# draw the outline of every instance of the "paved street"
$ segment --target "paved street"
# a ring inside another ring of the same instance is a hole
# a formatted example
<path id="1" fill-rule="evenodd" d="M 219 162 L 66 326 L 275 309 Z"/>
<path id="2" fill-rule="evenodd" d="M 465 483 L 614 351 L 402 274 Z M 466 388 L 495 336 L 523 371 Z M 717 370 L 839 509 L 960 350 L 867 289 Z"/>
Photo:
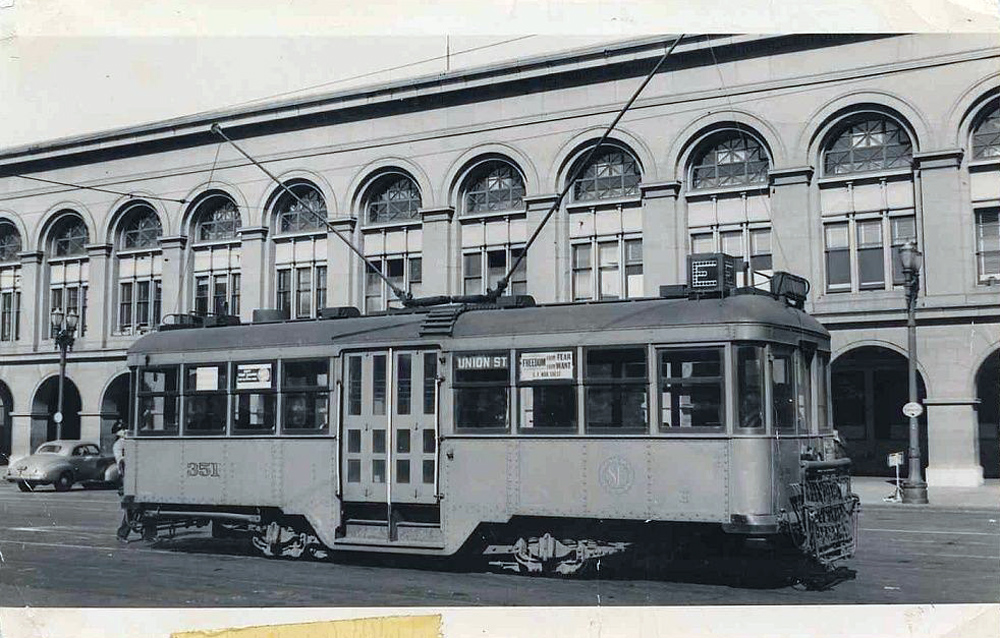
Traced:
<path id="1" fill-rule="evenodd" d="M 151 545 L 135 540 L 122 547 L 113 535 L 121 516 L 115 491 L 88 491 L 19 493 L 13 485 L 1 484 L 0 493 L 0 606 L 118 606 L 319 606 L 618 605 L 902 603 L 996 602 L 1000 597 L 1000 511 L 871 506 L 862 511 L 859 555 L 847 564 L 857 575 L 825 591 L 807 591 L 800 585 L 775 584 L 736 575 L 720 567 L 650 578 L 644 574 L 584 579 L 541 579 L 491 572 L 483 566 L 461 566 L 438 560 L 387 559 L 381 556 L 339 556 L 335 562 L 294 562 L 259 558 L 241 541 L 212 539 L 204 529 Z"/>

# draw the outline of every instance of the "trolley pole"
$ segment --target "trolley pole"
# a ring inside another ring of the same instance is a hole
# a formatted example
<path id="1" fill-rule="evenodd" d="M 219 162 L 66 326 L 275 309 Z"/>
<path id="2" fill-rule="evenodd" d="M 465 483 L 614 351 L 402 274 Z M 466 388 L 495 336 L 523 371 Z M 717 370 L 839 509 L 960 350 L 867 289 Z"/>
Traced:
<path id="1" fill-rule="evenodd" d="M 910 240 L 899 250 L 905 279 L 907 310 L 908 368 L 908 402 L 904 409 L 905 415 L 909 417 L 908 476 L 902 487 L 902 502 L 910 504 L 928 504 L 927 485 L 923 477 L 919 432 L 919 417 L 922 412 L 922 406 L 918 403 L 916 367 L 917 358 L 916 323 L 915 318 L 917 297 L 919 290 L 919 273 L 922 262 L 922 253 L 917 249 L 914 241 Z"/>

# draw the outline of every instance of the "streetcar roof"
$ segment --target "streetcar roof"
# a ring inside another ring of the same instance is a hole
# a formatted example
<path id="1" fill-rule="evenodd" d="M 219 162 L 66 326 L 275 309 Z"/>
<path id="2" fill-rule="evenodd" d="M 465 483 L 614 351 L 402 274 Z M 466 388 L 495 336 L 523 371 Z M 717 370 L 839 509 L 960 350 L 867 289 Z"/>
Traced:
<path id="1" fill-rule="evenodd" d="M 330 344 L 345 347 L 362 347 L 380 344 L 428 342 L 433 343 L 481 338 L 593 333 L 678 327 L 745 324 L 765 325 L 810 333 L 822 339 L 830 337 L 828 331 L 812 316 L 765 295 L 736 295 L 719 299 L 645 299 L 615 302 L 557 304 L 532 307 L 466 311 L 459 315 L 449 336 L 419 334 L 427 313 L 403 313 L 331 320 L 292 321 L 264 324 L 242 324 L 237 326 L 182 329 L 154 332 L 136 341 L 129 350 L 131 355 L 305 347 Z M 720 334 L 713 338 L 724 340 L 725 336 Z"/>

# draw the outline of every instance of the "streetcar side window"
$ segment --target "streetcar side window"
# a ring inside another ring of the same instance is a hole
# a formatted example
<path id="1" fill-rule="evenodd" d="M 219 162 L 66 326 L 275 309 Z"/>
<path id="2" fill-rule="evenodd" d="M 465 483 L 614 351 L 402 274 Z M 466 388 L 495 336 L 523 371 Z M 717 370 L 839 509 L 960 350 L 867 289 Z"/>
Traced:
<path id="1" fill-rule="evenodd" d="M 725 407 L 723 385 L 724 366 L 723 361 L 723 349 L 718 347 L 691 349 L 670 349 L 660 351 L 661 424 L 661 431 L 673 431 L 677 429 L 706 428 L 720 429 L 725 426 Z"/>
<path id="2" fill-rule="evenodd" d="M 762 346 L 740 345 L 736 347 L 737 371 L 738 426 L 743 429 L 763 429 L 765 425 L 764 370 L 763 364 L 764 359 Z"/>
<path id="3" fill-rule="evenodd" d="M 272 361 L 266 362 L 240 362 L 234 364 L 232 405 L 233 415 L 233 432 L 237 434 L 250 434 L 273 433 L 276 425 L 276 406 L 277 402 L 276 381 L 276 363 Z"/>
<path id="4" fill-rule="evenodd" d="M 351 355 L 348 360 L 348 414 L 355 416 L 361 414 L 362 406 L 362 357 L 357 355 Z"/>
<path id="5" fill-rule="evenodd" d="M 179 396 L 178 389 L 178 366 L 141 369 L 138 375 L 138 410 L 137 429 L 139 435 L 177 435 L 179 422 L 178 417 Z"/>
<path id="6" fill-rule="evenodd" d="M 575 376 L 575 354 L 573 350 L 518 353 L 518 368 L 519 430 L 524 433 L 541 432 L 575 432 L 577 428 L 577 390 Z"/>
<path id="7" fill-rule="evenodd" d="M 192 435 L 213 435 L 225 433 L 227 422 L 227 364 L 192 364 L 185 366 L 184 398 L 184 433 Z"/>
<path id="8" fill-rule="evenodd" d="M 796 432 L 801 433 L 810 433 L 810 428 L 812 397 L 811 370 L 811 364 L 814 357 L 814 351 L 798 350 L 796 354 L 796 389 L 797 393 Z"/>
<path id="9" fill-rule="evenodd" d="M 795 368 L 793 351 L 773 347 L 771 361 L 772 396 L 773 412 L 773 421 L 775 428 L 778 432 L 794 432 L 796 417 Z"/>
<path id="10" fill-rule="evenodd" d="M 495 431 L 506 431 L 509 423 L 510 366 L 509 352 L 498 352 L 466 353 L 456 353 L 454 357 L 454 375 L 453 388 L 455 407 L 455 426 L 457 430 L 474 431 L 490 430 Z"/>
<path id="11" fill-rule="evenodd" d="M 329 361 L 325 359 L 312 360 L 282 361 L 282 431 L 287 432 L 291 431 L 302 432 L 319 432 L 326 431 L 328 427 L 329 401 Z"/>
<path id="12" fill-rule="evenodd" d="M 647 414 L 648 399 L 647 394 L 648 374 L 646 348 L 618 348 L 614 349 L 590 349 L 586 350 L 585 389 L 586 431 L 626 431 L 645 432 L 648 426 Z"/>
<path id="13" fill-rule="evenodd" d="M 818 431 L 821 433 L 832 431 L 832 424 L 829 415 L 830 404 L 829 403 L 829 354 L 823 353 L 818 353 L 816 359 L 816 397 L 818 422 Z"/>

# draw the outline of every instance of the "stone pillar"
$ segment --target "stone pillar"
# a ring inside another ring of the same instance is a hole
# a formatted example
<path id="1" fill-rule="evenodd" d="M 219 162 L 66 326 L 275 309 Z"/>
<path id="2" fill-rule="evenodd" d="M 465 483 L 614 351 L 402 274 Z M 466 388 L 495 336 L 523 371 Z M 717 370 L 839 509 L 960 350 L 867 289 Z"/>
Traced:
<path id="1" fill-rule="evenodd" d="M 820 230 L 810 209 L 810 196 L 809 189 L 813 173 L 811 166 L 770 170 L 769 177 L 771 186 L 770 205 L 772 229 L 772 249 L 773 269 L 785 271 L 807 277 L 816 291 L 822 288 L 821 260 L 813 258 L 820 242 L 819 237 Z"/>
<path id="2" fill-rule="evenodd" d="M 452 283 L 456 278 L 458 263 L 454 253 L 453 228 L 454 208 L 449 206 L 422 208 L 419 212 L 423 219 L 422 232 L 422 261 L 423 295 L 427 296 L 452 294 Z"/>
<path id="3" fill-rule="evenodd" d="M 328 231 L 327 240 L 327 301 L 329 307 L 346 306 L 355 306 L 363 309 L 363 301 L 360 297 L 360 273 L 363 273 L 363 265 L 357 255 L 332 231 Z M 333 228 L 357 247 L 360 242 L 356 241 L 355 231 L 357 220 L 351 217 L 340 217 L 328 221 Z"/>
<path id="4" fill-rule="evenodd" d="M 569 251 L 568 229 L 565 210 L 557 210 L 536 239 L 526 256 L 527 268 L 528 293 L 539 303 L 548 303 L 569 300 L 570 280 L 572 269 Z M 557 198 L 556 194 L 532 196 L 524 198 L 527 208 L 527 238 L 529 239 L 544 218 Z"/>
<path id="5" fill-rule="evenodd" d="M 21 280 L 20 284 L 21 298 L 20 321 L 20 343 L 24 344 L 33 350 L 37 350 L 40 340 L 46 338 L 47 334 L 45 329 L 48 325 L 48 317 L 43 315 L 46 304 L 42 302 L 46 297 L 45 289 L 43 285 L 42 270 L 43 252 L 23 252 L 19 254 L 21 262 Z"/>
<path id="6" fill-rule="evenodd" d="M 102 416 L 100 412 L 88 412 L 82 409 L 80 413 L 80 436 L 81 440 L 91 441 L 100 445 L 101 437 Z M 104 450 L 105 454 L 111 450 Z"/>
<path id="7" fill-rule="evenodd" d="M 30 455 L 33 451 L 31 444 L 32 415 L 30 411 L 10 413 L 12 432 L 11 460 L 25 456 Z"/>
<path id="8" fill-rule="evenodd" d="M 928 461 L 926 479 L 929 486 L 977 486 L 983 484 L 983 471 L 980 464 L 978 419 L 975 407 L 978 403 L 973 382 L 981 341 L 972 341 L 968 325 L 938 325 L 923 323 L 918 307 L 917 320 L 917 361 L 926 375 L 925 379 L 928 395 L 924 402 L 927 413 L 927 450 L 923 451 Z"/>
<path id="9" fill-rule="evenodd" d="M 80 346 L 84 348 L 97 347 L 101 348 L 105 347 L 110 328 L 113 305 L 115 296 L 112 292 L 112 282 L 110 257 L 112 248 L 110 244 L 91 244 L 87 246 L 89 279 L 88 286 L 87 330 L 78 340 Z"/>
<path id="10" fill-rule="evenodd" d="M 914 161 L 919 177 L 919 195 L 918 240 L 925 259 L 921 275 L 921 285 L 927 295 L 943 295 L 959 293 L 975 286 L 974 261 L 971 257 L 975 254 L 973 216 L 962 205 L 962 192 L 961 165 L 963 150 L 950 149 L 914 154 Z"/>
<path id="11" fill-rule="evenodd" d="M 185 250 L 186 236 L 170 236 L 168 237 L 161 237 L 160 242 L 162 253 L 162 315 L 176 314 L 185 312 L 189 304 L 185 300 L 187 268 L 185 267 L 186 255 Z"/>
<path id="12" fill-rule="evenodd" d="M 928 466 L 926 472 L 926 481 L 930 487 L 974 487 L 983 485 L 984 479 L 979 453 L 979 433 L 976 409 L 979 399 L 967 397 L 950 398 L 927 398 L 925 402 L 928 426 Z"/>
<path id="13" fill-rule="evenodd" d="M 265 278 L 271 277 L 273 269 L 266 267 L 269 263 L 266 252 L 267 247 L 266 240 L 268 228 L 264 227 L 241 228 L 238 232 L 241 239 L 240 258 L 241 285 L 240 294 L 240 319 L 245 322 L 251 321 L 253 309 L 272 307 L 267 300 L 266 294 L 269 284 Z"/>
<path id="14" fill-rule="evenodd" d="M 659 285 L 679 284 L 684 282 L 684 264 L 687 252 L 687 223 L 678 204 L 678 198 L 681 182 L 673 181 L 641 185 L 643 197 L 642 224 L 643 248 L 643 266 L 644 294 L 649 297 L 659 295 Z"/>

